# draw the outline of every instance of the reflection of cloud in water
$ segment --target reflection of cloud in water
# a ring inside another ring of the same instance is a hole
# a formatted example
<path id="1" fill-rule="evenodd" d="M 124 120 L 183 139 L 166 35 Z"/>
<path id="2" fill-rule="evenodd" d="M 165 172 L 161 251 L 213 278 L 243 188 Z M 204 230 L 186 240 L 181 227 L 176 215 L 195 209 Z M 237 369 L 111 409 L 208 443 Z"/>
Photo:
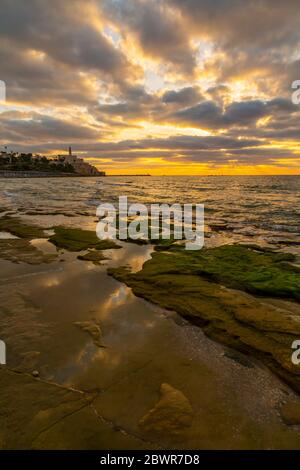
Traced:
<path id="1" fill-rule="evenodd" d="M 141 246 L 131 243 L 126 243 L 118 241 L 118 244 L 122 245 L 123 249 L 121 250 L 109 250 L 110 261 L 110 265 L 126 265 L 130 266 L 131 270 L 135 272 L 141 270 L 143 265 L 147 260 L 151 258 L 151 254 L 153 251 L 153 247 L 149 245 L 145 246 Z"/>
<path id="2" fill-rule="evenodd" d="M 50 288 L 53 287 L 57 287 L 60 283 L 59 279 L 55 277 L 52 277 L 48 279 L 47 278 L 44 284 L 44 287 Z"/>
<path id="3" fill-rule="evenodd" d="M 113 370 L 120 366 L 123 360 L 123 356 L 120 352 L 110 348 L 104 349 L 96 347 L 90 339 L 81 350 L 80 350 L 76 356 L 71 358 L 59 371 L 57 379 L 65 384 L 65 385 L 72 386 L 77 382 L 77 379 L 82 380 L 82 376 L 90 376 L 92 381 L 95 373 L 100 370 Z"/>
<path id="4" fill-rule="evenodd" d="M 114 292 L 111 296 L 112 305 L 113 304 L 118 305 L 124 303 L 127 297 L 130 292 L 130 289 L 125 286 L 122 286 Z"/>
<path id="5" fill-rule="evenodd" d="M 100 315 L 102 319 L 106 318 L 111 314 L 112 310 L 117 308 L 123 305 L 127 302 L 128 302 L 129 298 L 133 298 L 133 295 L 131 291 L 127 286 L 121 285 L 115 289 L 116 290 L 112 292 L 107 300 L 103 302 L 99 308 L 99 315 Z"/>
<path id="6" fill-rule="evenodd" d="M 104 365 L 108 367 L 112 368 L 116 367 L 120 365 L 122 359 L 122 355 L 118 351 L 110 349 L 105 349 L 99 350 L 95 356 L 94 357 L 94 361 L 98 360 L 99 361 Z"/>

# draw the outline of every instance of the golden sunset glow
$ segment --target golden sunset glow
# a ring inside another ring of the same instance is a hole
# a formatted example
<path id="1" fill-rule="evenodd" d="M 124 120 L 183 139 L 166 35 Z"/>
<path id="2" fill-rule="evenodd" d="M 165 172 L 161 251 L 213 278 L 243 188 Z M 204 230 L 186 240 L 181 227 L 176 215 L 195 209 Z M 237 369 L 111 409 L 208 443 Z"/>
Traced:
<path id="1" fill-rule="evenodd" d="M 0 17 L 6 26 L 13 19 L 14 28 L 1 27 L 1 79 L 6 83 L 7 101 L 1 104 L 1 144 L 11 150 L 52 155 L 65 152 L 70 144 L 75 153 L 108 174 L 193 175 L 300 174 L 300 146 L 299 142 L 300 106 L 291 102 L 292 82 L 300 78 L 299 52 L 300 38 L 298 19 L 293 8 L 276 2 L 276 8 L 265 8 L 264 2 L 222 2 L 166 0 L 73 0 L 71 9 L 70 2 L 54 0 L 50 2 L 27 2 L 25 16 L 15 1 L 3 1 L 0 6 Z M 262 9 L 264 21 L 259 20 Z"/>

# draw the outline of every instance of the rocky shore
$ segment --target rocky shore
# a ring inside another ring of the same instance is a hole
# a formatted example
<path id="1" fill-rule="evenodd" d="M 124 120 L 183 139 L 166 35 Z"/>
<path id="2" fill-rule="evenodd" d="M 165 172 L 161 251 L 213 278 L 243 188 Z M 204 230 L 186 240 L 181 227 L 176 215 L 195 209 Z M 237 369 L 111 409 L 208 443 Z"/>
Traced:
<path id="1" fill-rule="evenodd" d="M 1 315 L 0 336 L 8 345 L 8 364 L 0 368 L 1 433 L 0 442 L 2 448 L 108 448 L 112 449 L 203 448 L 300 448 L 299 396 L 300 382 L 299 368 L 291 363 L 291 343 L 299 334 L 299 269 L 297 256 L 263 249 L 254 246 L 230 245 L 189 252 L 176 244 L 158 245 L 150 258 L 151 246 L 98 240 L 94 231 L 62 226 L 44 227 L 31 224 L 20 218 L 7 215 L 0 219 L 0 263 L 1 267 L 0 286 Z M 276 373 L 285 383 L 275 377 L 269 370 Z"/>

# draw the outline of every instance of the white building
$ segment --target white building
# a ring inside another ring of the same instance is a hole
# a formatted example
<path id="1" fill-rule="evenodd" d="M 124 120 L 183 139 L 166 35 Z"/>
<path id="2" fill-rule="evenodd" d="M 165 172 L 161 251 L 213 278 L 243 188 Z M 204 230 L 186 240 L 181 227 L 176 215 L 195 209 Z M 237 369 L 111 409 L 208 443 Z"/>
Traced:
<path id="1" fill-rule="evenodd" d="M 69 153 L 66 155 L 58 155 L 58 159 L 57 162 L 60 163 L 70 164 L 74 169 L 76 173 L 84 175 L 97 176 L 105 176 L 105 172 L 101 172 L 97 170 L 97 168 L 84 161 L 82 158 L 78 158 L 77 156 L 72 154 L 72 150 L 70 146 L 69 148 Z"/>

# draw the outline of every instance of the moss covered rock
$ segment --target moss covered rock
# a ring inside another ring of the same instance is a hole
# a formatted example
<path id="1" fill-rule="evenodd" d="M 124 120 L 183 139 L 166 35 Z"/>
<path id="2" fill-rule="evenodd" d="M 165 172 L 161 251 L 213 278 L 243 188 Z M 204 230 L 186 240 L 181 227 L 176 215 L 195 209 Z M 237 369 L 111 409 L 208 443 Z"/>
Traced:
<path id="1" fill-rule="evenodd" d="M 28 239 L 30 240 L 40 238 L 46 238 L 44 231 L 41 227 L 29 225 L 22 221 L 20 218 L 14 217 L 5 216 L 5 217 L 0 218 L 0 231 L 6 231 L 20 238 L 24 239 Z"/>
<path id="2" fill-rule="evenodd" d="M 150 435 L 164 435 L 167 433 L 170 435 L 179 435 L 184 432 L 186 428 L 191 426 L 193 415 L 193 410 L 189 401 L 184 394 L 167 383 L 162 383 L 160 390 L 161 398 L 152 409 L 140 420 L 139 425 L 144 432 Z"/>
<path id="3" fill-rule="evenodd" d="M 59 226 L 55 228 L 55 234 L 50 237 L 49 241 L 59 248 L 63 248 L 74 252 L 86 250 L 90 248 L 93 248 L 97 250 L 101 250 L 121 248 L 121 247 L 111 240 L 100 240 L 96 235 L 95 231 L 83 230 L 75 228 L 67 228 Z"/>
<path id="4" fill-rule="evenodd" d="M 39 250 L 35 247 L 27 240 L 21 239 L 9 239 L 5 240 L 0 240 L 0 258 L 8 260 L 15 263 L 25 263 L 33 265 L 36 265 L 44 263 L 49 263 L 56 260 L 57 258 L 55 254 L 46 254 Z"/>
<path id="5" fill-rule="evenodd" d="M 281 407 L 280 413 L 282 418 L 285 423 L 289 425 L 299 425 L 300 423 L 300 402 L 289 402 L 285 404 Z"/>
<path id="6" fill-rule="evenodd" d="M 227 245 L 214 248 L 195 251 L 189 251 L 178 245 L 168 246 L 168 252 L 163 252 L 158 255 L 154 254 L 152 260 L 145 265 L 145 272 L 150 275 L 162 273 L 166 274 L 191 275 L 200 276 L 208 280 L 216 282 L 231 288 L 241 289 L 253 294 L 300 300 L 300 269 L 288 263 L 294 260 L 294 255 L 290 254 L 277 253 L 270 251 L 259 251 L 246 246 L 236 245 Z"/>
<path id="7" fill-rule="evenodd" d="M 89 261 L 96 265 L 100 265 L 101 263 L 101 261 L 103 261 L 107 259 L 107 257 L 105 257 L 101 251 L 93 250 L 89 250 L 88 252 L 82 255 L 79 255 L 78 254 L 77 259 L 85 261 Z"/>
<path id="8" fill-rule="evenodd" d="M 47 236 L 43 228 L 34 225 L 34 226 L 29 225 L 19 218 L 15 217 L 6 216 L 1 218 L 0 219 L 0 231 L 7 232 L 18 238 L 4 239 L 0 239 L 0 258 L 2 258 L 17 263 L 25 263 L 34 265 L 44 263 L 48 263 L 56 260 L 56 254 L 47 254 L 38 249 L 30 243 L 32 239 L 47 238 Z"/>
<path id="9" fill-rule="evenodd" d="M 289 309 L 284 307 L 280 308 L 270 303 L 237 290 L 227 289 L 222 286 L 235 287 L 260 294 L 299 299 L 300 273 L 288 265 L 285 256 L 280 254 L 259 252 L 243 246 L 225 246 L 196 252 L 187 251 L 177 247 L 171 247 L 167 252 L 155 252 L 150 260 L 145 263 L 142 270 L 137 273 L 131 273 L 125 268 L 110 269 L 108 272 L 131 287 L 134 293 L 165 308 L 177 311 L 181 315 L 204 329 L 208 336 L 246 353 L 251 353 L 263 360 L 269 367 L 300 391 L 300 368 L 291 363 L 291 343 L 300 336 L 300 308 Z"/>

